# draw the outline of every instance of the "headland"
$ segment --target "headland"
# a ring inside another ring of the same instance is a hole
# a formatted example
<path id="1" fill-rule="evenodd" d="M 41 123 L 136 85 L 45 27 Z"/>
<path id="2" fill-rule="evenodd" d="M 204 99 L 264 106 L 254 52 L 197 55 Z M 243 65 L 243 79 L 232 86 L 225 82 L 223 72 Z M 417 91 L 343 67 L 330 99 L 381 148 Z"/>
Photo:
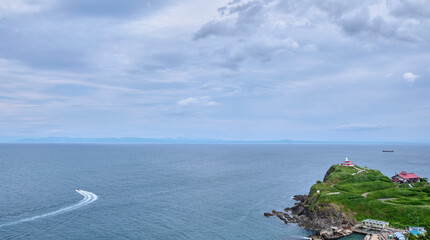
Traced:
<path id="1" fill-rule="evenodd" d="M 383 175 L 380 171 L 354 165 L 348 159 L 344 163 L 331 166 L 325 174 L 323 181 L 318 181 L 312 185 L 308 194 L 294 196 L 293 199 L 297 201 L 294 206 L 286 208 L 282 211 L 273 210 L 264 216 L 276 216 L 285 223 L 297 223 L 299 226 L 317 231 L 316 236 L 310 236 L 316 239 L 333 239 L 343 237 L 355 232 L 369 235 L 365 238 L 372 239 L 388 240 L 392 237 L 399 239 L 393 234 L 397 233 L 410 234 L 408 229 L 420 229 L 423 234 L 430 226 L 430 185 L 425 178 L 407 179 L 401 183 L 401 176 L 413 176 L 407 175 L 397 174 L 391 178 Z"/>

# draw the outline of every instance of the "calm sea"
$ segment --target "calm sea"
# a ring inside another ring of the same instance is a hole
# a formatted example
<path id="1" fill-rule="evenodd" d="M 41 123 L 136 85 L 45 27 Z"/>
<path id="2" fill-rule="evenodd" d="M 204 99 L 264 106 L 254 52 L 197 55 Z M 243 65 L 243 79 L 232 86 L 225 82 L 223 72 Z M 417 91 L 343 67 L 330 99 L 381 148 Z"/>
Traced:
<path id="1" fill-rule="evenodd" d="M 346 156 L 358 165 L 379 169 L 383 173 L 390 176 L 403 170 L 414 172 L 420 176 L 430 177 L 430 145 L 352 145 L 343 144 L 230 145 L 158 145 L 144 144 L 140 145 L 54 144 L 0 144 L 0 239 L 238 239 L 301 239 L 311 233 L 292 224 L 286 225 L 277 218 L 265 218 L 262 213 L 275 209 L 280 210 L 295 203 L 290 199 L 293 195 L 307 193 L 312 184 L 323 178 L 325 172 L 331 165 L 343 161 Z M 383 149 L 395 150 L 393 153 L 382 153 Z M 76 192 L 77 188 L 85 191 Z"/>

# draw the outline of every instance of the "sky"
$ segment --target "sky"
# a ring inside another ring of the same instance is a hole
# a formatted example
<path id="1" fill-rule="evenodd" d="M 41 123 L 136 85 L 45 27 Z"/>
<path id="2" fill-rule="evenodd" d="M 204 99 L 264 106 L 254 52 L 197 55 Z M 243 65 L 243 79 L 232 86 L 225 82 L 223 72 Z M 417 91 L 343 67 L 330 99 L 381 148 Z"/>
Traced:
<path id="1" fill-rule="evenodd" d="M 0 141 L 27 138 L 60 137 L 83 138 L 126 137 L 159 138 L 203 138 L 233 140 L 268 140 L 285 139 L 319 141 L 377 141 L 430 142 L 430 0 L 321 0 L 180 0 L 1 0 L 0 5 Z"/>

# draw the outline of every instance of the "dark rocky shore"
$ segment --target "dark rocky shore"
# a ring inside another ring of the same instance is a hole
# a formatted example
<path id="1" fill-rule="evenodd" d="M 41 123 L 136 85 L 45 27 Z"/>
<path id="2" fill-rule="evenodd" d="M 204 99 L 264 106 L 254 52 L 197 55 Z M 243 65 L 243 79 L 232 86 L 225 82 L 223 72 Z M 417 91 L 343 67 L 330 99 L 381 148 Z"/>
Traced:
<path id="1" fill-rule="evenodd" d="M 267 217 L 276 216 L 285 223 L 296 223 L 301 227 L 317 231 L 317 236 L 324 236 L 328 231 L 332 231 L 331 236 L 325 236 L 326 239 L 337 238 L 333 235 L 342 235 L 345 231 L 350 233 L 350 229 L 357 224 L 352 213 L 343 211 L 338 205 L 331 203 L 324 203 L 318 202 L 318 194 L 313 194 L 309 193 L 308 195 L 295 195 L 293 198 L 296 202 L 293 207 L 284 208 L 284 211 L 278 211 L 274 210 L 270 213 L 263 213 Z M 328 170 L 324 178 L 325 183 L 327 180 L 327 176 L 332 172 Z M 333 229 L 337 229 L 337 233 L 333 233 Z"/>
<path id="2" fill-rule="evenodd" d="M 348 235 L 353 231 L 349 231 L 356 223 L 352 214 L 345 213 L 337 206 L 333 204 L 329 204 L 322 206 L 318 204 L 315 205 L 317 199 L 310 199 L 308 195 L 296 195 L 292 198 L 298 202 L 293 207 L 285 208 L 284 211 L 280 211 L 272 210 L 272 212 L 267 212 L 263 215 L 267 217 L 275 216 L 277 217 L 286 224 L 291 223 L 296 223 L 301 227 L 317 231 L 316 236 L 309 236 L 315 239 L 332 239 Z M 328 229 L 338 229 L 336 233 L 332 232 L 328 233 Z"/>
<path id="3" fill-rule="evenodd" d="M 333 227 L 344 228 L 348 228 L 354 226 L 356 222 L 353 217 L 353 215 L 342 211 L 337 205 L 331 204 L 327 204 L 323 206 L 319 204 L 315 205 L 317 199 L 311 199 L 306 195 L 296 195 L 292 198 L 297 201 L 294 206 L 290 208 L 286 208 L 281 212 L 274 210 L 270 213 L 264 213 L 264 216 L 268 217 L 271 216 L 276 216 L 280 219 L 285 223 L 296 223 L 300 226 L 305 228 L 314 230 L 318 231 Z"/>
<path id="4" fill-rule="evenodd" d="M 323 203 L 317 202 L 318 198 L 318 194 L 312 195 L 310 191 L 308 195 L 295 195 L 293 198 L 296 202 L 293 207 L 283 209 L 288 216 L 281 219 L 281 215 L 285 216 L 285 214 L 277 212 L 273 210 L 280 219 L 286 223 L 296 223 L 300 226 L 309 229 L 319 231 L 335 227 L 341 229 L 349 229 L 357 223 L 354 218 L 353 214 L 348 212 L 342 211 L 338 205 L 330 203 Z M 332 173 L 333 169 L 331 167 L 326 173 L 322 182 L 327 182 L 328 176 Z M 263 215 L 267 216 L 266 213 Z"/>

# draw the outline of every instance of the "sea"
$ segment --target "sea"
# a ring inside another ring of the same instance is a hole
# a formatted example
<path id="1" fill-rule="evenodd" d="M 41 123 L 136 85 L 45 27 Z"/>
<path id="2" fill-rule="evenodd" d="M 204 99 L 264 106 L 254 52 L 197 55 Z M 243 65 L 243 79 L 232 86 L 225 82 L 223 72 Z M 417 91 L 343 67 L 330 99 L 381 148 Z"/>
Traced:
<path id="1" fill-rule="evenodd" d="M 293 206 L 292 195 L 306 194 L 315 182 L 322 179 L 329 166 L 342 162 L 347 157 L 357 165 L 377 169 L 389 177 L 404 170 L 424 177 L 430 177 L 430 145 L 421 144 L 0 144 L 0 239 L 175 239 L 266 239 L 277 240 L 304 239 L 314 232 L 299 227 L 295 224 L 285 224 L 276 217 L 264 217 L 262 213 Z M 382 150 L 394 150 L 394 152 L 382 152 Z"/>

